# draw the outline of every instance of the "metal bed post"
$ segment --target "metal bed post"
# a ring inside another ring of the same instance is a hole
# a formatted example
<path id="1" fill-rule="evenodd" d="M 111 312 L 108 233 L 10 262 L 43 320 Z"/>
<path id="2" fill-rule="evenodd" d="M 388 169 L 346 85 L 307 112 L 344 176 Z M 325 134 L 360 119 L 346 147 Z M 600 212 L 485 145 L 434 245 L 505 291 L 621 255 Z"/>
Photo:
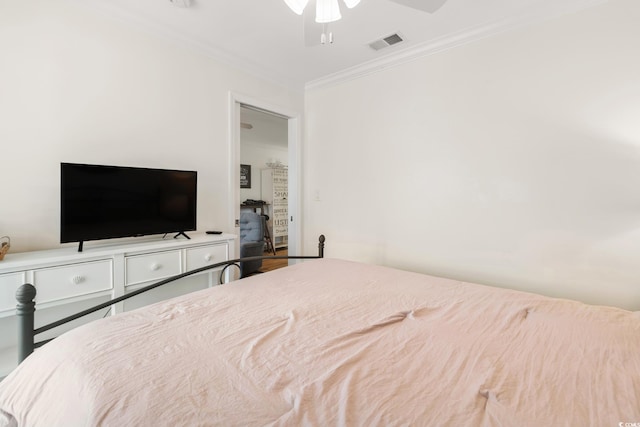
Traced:
<path id="1" fill-rule="evenodd" d="M 33 352 L 34 348 L 34 319 L 36 288 L 30 284 L 23 284 L 17 289 L 16 294 L 17 305 L 16 306 L 16 314 L 18 321 L 18 331 L 19 335 L 18 352 L 18 359 L 20 362 Z"/>
<path id="2" fill-rule="evenodd" d="M 324 258 L 324 249 L 325 237 L 324 235 L 320 235 L 319 237 L 318 250 L 318 254 L 319 258 Z"/>

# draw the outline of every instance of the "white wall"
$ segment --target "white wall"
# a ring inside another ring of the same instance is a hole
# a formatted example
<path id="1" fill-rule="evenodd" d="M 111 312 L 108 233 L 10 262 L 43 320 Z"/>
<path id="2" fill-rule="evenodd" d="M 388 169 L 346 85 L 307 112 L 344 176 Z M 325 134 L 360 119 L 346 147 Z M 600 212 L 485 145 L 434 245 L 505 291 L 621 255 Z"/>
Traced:
<path id="1" fill-rule="evenodd" d="M 500 35 L 334 86 L 311 90 L 306 93 L 305 206 L 307 252 L 313 251 L 315 234 L 327 234 L 327 256 L 367 261 L 473 281 L 640 310 L 640 119 L 640 1 L 616 0 L 570 16 Z"/>
<path id="2" fill-rule="evenodd" d="M 197 170 L 199 174 L 198 229 L 225 229 L 231 222 L 228 217 L 229 161 L 228 136 L 229 90 L 294 111 L 302 111 L 304 94 L 293 92 L 218 62 L 188 48 L 99 16 L 64 0 L 23 0 L 0 2 L 0 139 L 2 146 L 0 193 L 0 235 L 9 234 L 12 239 L 12 252 L 57 247 L 59 240 L 59 163 L 64 161 Z"/>

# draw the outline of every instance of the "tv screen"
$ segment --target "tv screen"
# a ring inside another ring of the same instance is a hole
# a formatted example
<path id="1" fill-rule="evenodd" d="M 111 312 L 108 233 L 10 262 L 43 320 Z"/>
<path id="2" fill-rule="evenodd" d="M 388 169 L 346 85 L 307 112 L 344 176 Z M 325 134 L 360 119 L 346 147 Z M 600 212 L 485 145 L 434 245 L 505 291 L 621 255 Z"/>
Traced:
<path id="1" fill-rule="evenodd" d="M 178 232 L 192 231 L 196 229 L 196 213 L 197 171 L 186 171 L 68 163 L 61 163 L 61 243 Z"/>

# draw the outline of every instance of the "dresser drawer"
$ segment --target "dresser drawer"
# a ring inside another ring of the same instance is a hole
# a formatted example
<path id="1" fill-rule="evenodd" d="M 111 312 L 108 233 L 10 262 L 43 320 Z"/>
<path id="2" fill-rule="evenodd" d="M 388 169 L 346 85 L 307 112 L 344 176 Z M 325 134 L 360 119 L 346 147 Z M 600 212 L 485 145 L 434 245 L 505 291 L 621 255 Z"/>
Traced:
<path id="1" fill-rule="evenodd" d="M 36 298 L 37 303 L 48 302 L 113 289 L 112 260 L 102 260 L 100 261 L 72 264 L 58 267 L 46 268 L 34 270 L 34 285 L 37 291 Z"/>
<path id="2" fill-rule="evenodd" d="M 15 309 L 17 304 L 15 296 L 15 293 L 18 287 L 25 283 L 25 272 L 15 272 L 17 273 L 0 274 L 0 311 Z"/>
<path id="3" fill-rule="evenodd" d="M 186 271 L 194 270 L 195 269 L 224 261 L 228 259 L 228 246 L 223 244 L 194 248 L 186 249 Z"/>
<path id="4" fill-rule="evenodd" d="M 126 275 L 125 286 L 166 278 L 181 273 L 181 255 L 179 250 L 174 251 L 168 251 L 127 257 L 125 260 Z"/>

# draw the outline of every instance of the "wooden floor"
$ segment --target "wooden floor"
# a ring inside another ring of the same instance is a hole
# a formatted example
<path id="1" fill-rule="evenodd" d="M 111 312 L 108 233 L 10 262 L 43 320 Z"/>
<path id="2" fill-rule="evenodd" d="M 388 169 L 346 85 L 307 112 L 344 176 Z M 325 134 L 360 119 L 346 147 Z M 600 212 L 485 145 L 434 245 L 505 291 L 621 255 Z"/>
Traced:
<path id="1" fill-rule="evenodd" d="M 266 259 L 263 262 L 262 266 L 259 271 L 264 272 L 271 271 L 280 268 L 288 266 L 288 260 L 284 259 L 276 259 L 272 260 Z M 288 256 L 288 248 L 282 248 L 276 250 L 277 256 Z M 265 252 L 265 256 L 273 255 L 273 252 Z"/>

